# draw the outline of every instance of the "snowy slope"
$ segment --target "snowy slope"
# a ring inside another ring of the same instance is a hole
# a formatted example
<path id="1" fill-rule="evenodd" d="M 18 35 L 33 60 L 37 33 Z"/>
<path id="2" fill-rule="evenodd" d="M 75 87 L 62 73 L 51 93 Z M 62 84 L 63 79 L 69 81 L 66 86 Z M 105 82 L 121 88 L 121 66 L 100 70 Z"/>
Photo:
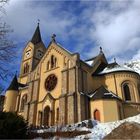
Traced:
<path id="1" fill-rule="evenodd" d="M 132 117 L 130 117 L 126 119 L 120 121 L 105 123 L 99 123 L 92 129 L 90 129 L 92 133 L 90 134 L 88 134 L 84 136 L 78 136 L 77 138 L 81 139 L 86 138 L 100 140 L 108 134 L 114 129 L 124 122 L 126 121 L 131 122 L 135 122 L 140 123 L 140 113 L 139 115 Z"/>
<path id="2" fill-rule="evenodd" d="M 135 122 L 140 124 L 140 113 L 139 115 L 131 117 L 128 118 L 123 120 L 119 121 L 104 123 L 100 123 L 94 120 L 92 120 L 93 127 L 94 128 L 90 129 L 85 126 L 86 127 L 81 127 L 81 126 L 79 127 L 80 123 L 81 124 L 83 123 L 81 122 L 68 126 L 62 127 L 62 128 L 58 130 L 61 131 L 71 131 L 75 130 L 84 131 L 91 131 L 91 133 L 85 135 L 81 135 L 74 138 L 68 138 L 71 139 L 80 140 L 85 139 L 102 140 L 105 136 L 109 134 L 110 132 L 121 124 L 125 122 Z M 56 131 L 56 127 L 51 127 L 51 128 L 44 130 L 43 129 L 41 130 L 36 131 L 39 133 L 47 132 L 49 132 L 47 131 L 52 132 Z M 86 121 L 82 121 L 87 124 L 88 122 L 88 120 L 84 120 Z M 66 139 L 64 138 L 60 138 L 61 140 Z M 55 136 L 54 140 L 56 138 Z"/>
<path id="3" fill-rule="evenodd" d="M 140 74 L 140 60 L 133 60 L 135 61 L 131 61 L 124 64 L 125 67 L 128 67 L 134 69 L 134 71 L 135 71 Z"/>

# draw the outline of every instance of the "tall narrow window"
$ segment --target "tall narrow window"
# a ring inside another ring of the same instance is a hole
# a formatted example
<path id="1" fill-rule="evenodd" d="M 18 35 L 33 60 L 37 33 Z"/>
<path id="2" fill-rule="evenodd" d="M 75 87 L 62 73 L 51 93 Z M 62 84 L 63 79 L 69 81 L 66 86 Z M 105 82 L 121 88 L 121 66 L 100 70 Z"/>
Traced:
<path id="1" fill-rule="evenodd" d="M 25 74 L 29 72 L 29 64 L 27 63 L 25 63 L 23 73 Z"/>
<path id="2" fill-rule="evenodd" d="M 47 64 L 47 70 L 51 69 L 50 68 L 50 61 L 48 61 Z"/>
<path id="3" fill-rule="evenodd" d="M 26 94 L 24 95 L 23 96 L 21 100 L 21 105 L 20 110 L 23 111 L 24 111 L 25 105 L 27 102 L 27 95 Z"/>
<path id="4" fill-rule="evenodd" d="M 55 65 L 54 60 L 54 56 L 52 54 L 51 59 L 51 68 L 54 68 L 54 63 Z"/>
<path id="5" fill-rule="evenodd" d="M 57 110 L 56 115 L 57 115 L 56 118 L 57 124 L 59 120 L 59 108 L 57 108 L 56 112 Z"/>
<path id="6" fill-rule="evenodd" d="M 29 71 L 29 64 L 27 62 L 26 69 L 26 73 L 30 72 Z"/>
<path id="7" fill-rule="evenodd" d="M 124 93 L 124 97 L 126 101 L 130 101 L 131 99 L 130 90 L 128 85 L 126 83 L 123 87 Z"/>
<path id="8" fill-rule="evenodd" d="M 58 59 L 54 58 L 54 67 L 58 66 L 57 65 L 57 60 Z"/>
<path id="9" fill-rule="evenodd" d="M 56 67 L 57 67 L 57 58 L 53 55 L 51 55 L 51 57 L 49 61 L 47 63 L 47 70 L 52 69 Z"/>

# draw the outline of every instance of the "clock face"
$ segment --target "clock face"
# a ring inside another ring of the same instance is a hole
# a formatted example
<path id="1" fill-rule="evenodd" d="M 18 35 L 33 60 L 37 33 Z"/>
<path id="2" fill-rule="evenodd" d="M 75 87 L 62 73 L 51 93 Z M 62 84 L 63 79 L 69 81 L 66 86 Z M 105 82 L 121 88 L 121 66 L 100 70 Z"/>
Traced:
<path id="1" fill-rule="evenodd" d="M 38 49 L 37 56 L 39 58 L 41 58 L 43 56 L 43 52 L 39 50 Z"/>
<path id="2" fill-rule="evenodd" d="M 31 56 L 31 50 L 27 51 L 25 54 L 26 59 L 27 58 Z"/>
<path id="3" fill-rule="evenodd" d="M 45 82 L 45 87 L 47 91 L 51 91 L 56 87 L 57 83 L 57 77 L 53 74 L 52 74 L 48 76 Z"/>

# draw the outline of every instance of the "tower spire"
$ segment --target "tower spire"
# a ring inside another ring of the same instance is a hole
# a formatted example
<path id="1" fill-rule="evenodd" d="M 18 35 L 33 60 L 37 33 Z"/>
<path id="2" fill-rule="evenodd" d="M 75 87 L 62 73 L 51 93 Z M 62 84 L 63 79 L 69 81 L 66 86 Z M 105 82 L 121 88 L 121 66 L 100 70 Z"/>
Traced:
<path id="1" fill-rule="evenodd" d="M 39 24 L 40 20 L 38 18 L 38 23 L 35 31 L 31 40 L 32 43 L 35 44 L 36 44 L 42 41 L 40 31 Z"/>
<path id="2" fill-rule="evenodd" d="M 18 83 L 16 73 L 8 88 L 6 89 L 9 90 L 18 90 Z"/>

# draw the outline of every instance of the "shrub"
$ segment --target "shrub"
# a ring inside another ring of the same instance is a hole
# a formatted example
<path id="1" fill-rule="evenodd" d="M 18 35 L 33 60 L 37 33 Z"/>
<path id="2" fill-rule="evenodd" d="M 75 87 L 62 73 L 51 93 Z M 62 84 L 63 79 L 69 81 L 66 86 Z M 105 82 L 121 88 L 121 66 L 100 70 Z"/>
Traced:
<path id="1" fill-rule="evenodd" d="M 0 139 L 22 139 L 27 138 L 27 123 L 23 118 L 23 117 L 16 114 L 17 113 L 7 112 L 0 112 Z"/>

